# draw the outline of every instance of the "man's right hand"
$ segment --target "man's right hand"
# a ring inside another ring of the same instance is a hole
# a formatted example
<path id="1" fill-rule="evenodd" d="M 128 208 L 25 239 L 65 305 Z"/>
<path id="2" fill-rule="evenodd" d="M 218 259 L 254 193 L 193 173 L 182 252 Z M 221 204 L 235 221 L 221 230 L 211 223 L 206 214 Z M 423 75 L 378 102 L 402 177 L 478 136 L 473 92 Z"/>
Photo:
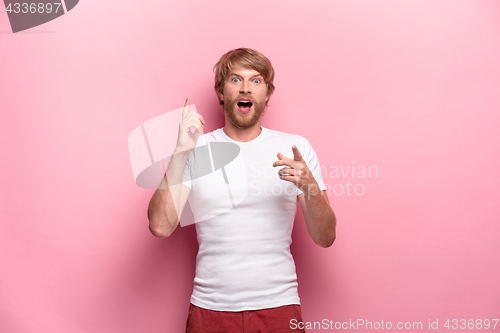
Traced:
<path id="1" fill-rule="evenodd" d="M 203 116 L 193 111 L 189 111 L 190 100 L 188 96 L 185 103 L 182 115 L 182 120 L 179 125 L 179 129 L 177 143 L 174 154 L 180 153 L 181 154 L 189 154 L 191 150 L 195 148 L 199 137 L 203 132 L 204 127 L 205 123 Z M 191 127 L 195 129 L 193 133 L 191 130 Z"/>
<path id="2" fill-rule="evenodd" d="M 199 136 L 203 134 L 203 130 L 205 123 L 203 116 L 193 111 L 189 111 L 190 99 L 187 97 L 182 114 L 182 120 L 179 125 L 177 144 L 169 164 L 162 182 L 151 198 L 148 208 L 149 230 L 157 237 L 169 237 L 180 222 L 180 218 L 190 192 L 190 188 L 182 183 L 184 171 L 189 154 L 196 146 Z M 191 127 L 196 130 L 191 132 Z"/>

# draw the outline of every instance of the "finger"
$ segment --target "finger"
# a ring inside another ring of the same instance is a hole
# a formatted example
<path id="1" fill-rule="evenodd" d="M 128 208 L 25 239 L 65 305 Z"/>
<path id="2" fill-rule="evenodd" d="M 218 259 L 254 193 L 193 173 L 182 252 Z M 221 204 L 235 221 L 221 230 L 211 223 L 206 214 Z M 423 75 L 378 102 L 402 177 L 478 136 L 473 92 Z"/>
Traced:
<path id="1" fill-rule="evenodd" d="M 188 113 L 184 119 L 190 120 L 191 118 L 198 119 L 199 119 L 202 124 L 204 125 L 205 123 L 204 117 L 200 114 L 194 111 L 192 111 Z"/>
<path id="2" fill-rule="evenodd" d="M 292 149 L 294 156 L 294 160 L 297 161 L 302 161 L 303 159 L 303 158 L 297 147 L 294 145 L 293 144 Z"/>
<path id="3" fill-rule="evenodd" d="M 194 134 L 196 133 L 201 134 L 203 133 L 203 129 L 202 126 L 195 125 L 191 127 L 190 127 L 189 131 L 190 133 L 188 134 Z"/>
<path id="4" fill-rule="evenodd" d="M 202 115 L 197 113 L 198 117 L 202 124 L 203 125 L 205 125 L 205 121 Z"/>
<path id="5" fill-rule="evenodd" d="M 286 166 L 293 167 L 293 163 L 290 163 L 284 160 L 281 160 L 277 161 L 273 163 L 273 167 L 284 166 Z"/>
<path id="6" fill-rule="evenodd" d="M 293 160 L 290 159 L 284 156 L 283 154 L 279 153 L 278 153 L 277 157 L 278 155 L 279 160 L 273 163 L 273 167 L 287 165 L 287 166 L 291 166 Z"/>
<path id="7" fill-rule="evenodd" d="M 203 134 L 204 126 L 204 122 L 199 118 L 197 118 L 193 120 L 195 121 L 196 126 L 194 126 L 199 135 Z M 194 132 L 193 133 L 194 135 Z"/>
<path id="8" fill-rule="evenodd" d="M 277 155 L 278 159 L 283 160 L 292 160 L 286 157 L 286 156 L 281 153 L 278 153 Z"/>
<path id="9" fill-rule="evenodd" d="M 188 97 L 187 96 L 184 107 L 182 114 L 183 120 L 189 112 L 190 98 Z"/>
<path id="10" fill-rule="evenodd" d="M 198 132 L 202 129 L 203 125 L 199 119 L 195 118 L 194 118 L 187 124 L 189 124 L 188 127 L 192 133 L 191 128 L 193 128 L 194 127 L 197 132 L 198 130 Z"/>
<path id="11" fill-rule="evenodd" d="M 283 180 L 292 182 L 292 183 L 296 184 L 296 181 L 294 176 L 286 175 L 279 175 L 279 178 Z"/>
<path id="12" fill-rule="evenodd" d="M 295 176 L 296 174 L 296 170 L 291 168 L 283 168 L 279 170 L 278 173 L 280 176 L 283 175 L 288 175 Z"/>
<path id="13" fill-rule="evenodd" d="M 190 130 L 194 127 L 196 131 L 197 129 L 197 128 L 202 126 L 201 121 L 200 123 L 199 119 L 193 118 L 187 118 L 183 120 L 180 125 L 180 130 L 187 133 L 192 132 L 192 130 Z"/>

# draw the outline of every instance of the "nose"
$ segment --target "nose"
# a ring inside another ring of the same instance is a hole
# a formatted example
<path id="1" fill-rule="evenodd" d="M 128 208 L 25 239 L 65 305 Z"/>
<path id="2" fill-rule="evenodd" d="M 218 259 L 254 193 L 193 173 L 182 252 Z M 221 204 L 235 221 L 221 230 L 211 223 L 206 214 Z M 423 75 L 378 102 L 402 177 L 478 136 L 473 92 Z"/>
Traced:
<path id="1" fill-rule="evenodd" d="M 248 80 L 243 80 L 243 81 L 240 87 L 240 93 L 247 94 L 245 93 L 249 93 L 251 92 L 250 89 L 250 84 Z"/>

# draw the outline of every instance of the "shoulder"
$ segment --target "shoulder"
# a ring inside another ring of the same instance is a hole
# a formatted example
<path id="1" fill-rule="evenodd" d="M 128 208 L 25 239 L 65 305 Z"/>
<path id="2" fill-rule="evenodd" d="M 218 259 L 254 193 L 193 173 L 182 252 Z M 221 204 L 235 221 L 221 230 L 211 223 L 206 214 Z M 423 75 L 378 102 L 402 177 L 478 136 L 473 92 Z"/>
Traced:
<path id="1" fill-rule="evenodd" d="M 197 143 L 197 146 L 204 145 L 208 143 L 206 142 L 223 141 L 224 137 L 222 133 L 223 133 L 222 128 L 220 128 L 214 130 L 210 132 L 205 133 L 199 136 Z"/>
<path id="2" fill-rule="evenodd" d="M 303 136 L 298 134 L 290 133 L 283 132 L 270 129 L 267 129 L 268 133 L 268 138 L 273 140 L 285 142 L 289 145 L 295 145 L 300 149 L 298 150 L 304 149 L 308 150 L 312 148 L 312 147 L 309 141 Z"/>
<path id="3" fill-rule="evenodd" d="M 268 137 L 279 138 L 296 141 L 303 142 L 307 142 L 308 144 L 308 140 L 304 137 L 298 134 L 284 132 L 271 129 L 267 128 L 264 129 L 268 132 Z"/>

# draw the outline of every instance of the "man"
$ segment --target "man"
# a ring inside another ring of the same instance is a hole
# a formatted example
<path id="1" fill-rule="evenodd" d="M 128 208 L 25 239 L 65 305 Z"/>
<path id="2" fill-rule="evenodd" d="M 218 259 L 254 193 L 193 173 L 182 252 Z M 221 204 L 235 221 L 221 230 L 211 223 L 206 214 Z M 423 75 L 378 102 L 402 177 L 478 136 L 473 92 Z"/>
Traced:
<path id="1" fill-rule="evenodd" d="M 315 243 L 323 247 L 330 247 L 335 239 L 336 218 L 327 197 L 318 159 L 308 141 L 303 137 L 271 130 L 261 126 L 262 117 L 274 87 L 274 70 L 269 60 L 258 51 L 242 48 L 225 53 L 215 66 L 215 90 L 225 116 L 225 127 L 202 135 L 205 121 L 202 115 L 189 110 L 189 97 L 186 101 L 179 129 L 177 145 L 160 188 L 152 196 L 148 210 L 149 228 L 156 237 L 168 237 L 177 226 L 188 196 L 194 213 L 202 200 L 222 201 L 224 187 L 201 180 L 197 186 L 191 176 L 196 168 L 196 148 L 199 139 L 208 142 L 231 142 L 238 145 L 244 162 L 243 168 L 224 175 L 225 180 L 246 179 L 244 183 L 250 189 L 243 201 L 224 212 L 196 224 L 199 247 L 194 285 L 187 323 L 186 332 L 305 332 L 290 323 L 302 322 L 294 262 L 290 252 L 291 234 L 298 200 L 302 209 L 308 232 Z M 291 152 L 293 157 L 287 158 L 282 152 Z"/>

